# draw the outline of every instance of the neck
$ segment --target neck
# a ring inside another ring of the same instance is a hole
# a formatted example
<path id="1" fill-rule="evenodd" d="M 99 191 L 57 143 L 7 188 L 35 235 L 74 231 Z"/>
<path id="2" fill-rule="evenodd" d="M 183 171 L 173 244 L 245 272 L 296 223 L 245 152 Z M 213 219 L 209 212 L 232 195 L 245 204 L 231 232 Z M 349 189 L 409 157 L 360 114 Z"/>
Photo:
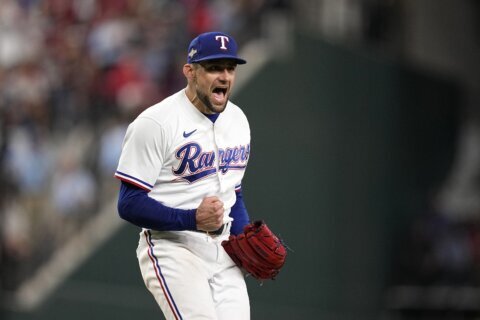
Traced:
<path id="1" fill-rule="evenodd" d="M 196 103 L 198 103 L 198 98 L 196 94 L 195 90 L 194 90 L 189 86 L 188 85 L 185 89 L 185 93 L 187 97 L 190 101 L 190 102 L 196 106 Z"/>

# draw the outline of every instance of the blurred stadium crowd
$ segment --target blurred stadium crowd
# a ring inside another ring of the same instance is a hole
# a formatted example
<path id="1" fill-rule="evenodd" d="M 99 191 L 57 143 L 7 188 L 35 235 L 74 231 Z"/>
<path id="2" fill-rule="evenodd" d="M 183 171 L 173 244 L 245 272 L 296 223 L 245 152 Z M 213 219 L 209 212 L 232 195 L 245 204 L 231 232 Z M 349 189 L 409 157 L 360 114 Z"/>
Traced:
<path id="1" fill-rule="evenodd" d="M 235 35 L 240 45 L 255 34 L 262 11 L 276 4 L 271 1 L 142 0 L 1 0 L 0 5 L 0 234 L 1 243 L 0 262 L 0 290 L 12 291 L 59 247 L 80 228 L 85 221 L 116 193 L 117 184 L 113 176 L 127 124 L 143 109 L 184 86 L 184 80 L 180 70 L 185 61 L 185 47 L 193 36 L 201 32 L 216 29 Z"/>

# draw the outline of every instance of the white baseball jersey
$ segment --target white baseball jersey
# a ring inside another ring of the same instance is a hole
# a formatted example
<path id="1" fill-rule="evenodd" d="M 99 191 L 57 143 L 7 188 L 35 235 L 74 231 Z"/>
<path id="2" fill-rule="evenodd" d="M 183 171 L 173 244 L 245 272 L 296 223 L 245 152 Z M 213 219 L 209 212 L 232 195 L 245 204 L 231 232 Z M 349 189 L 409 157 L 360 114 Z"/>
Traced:
<path id="1" fill-rule="evenodd" d="M 129 126 L 123 144 L 123 148 L 115 177 L 150 191 L 149 196 L 167 206 L 180 209 L 196 209 L 205 196 L 216 196 L 224 203 L 225 209 L 224 223 L 231 221 L 228 215 L 236 200 L 235 188 L 240 186 L 250 154 L 250 130 L 248 120 L 240 108 L 229 101 L 225 109 L 214 123 L 205 116 L 193 105 L 185 94 L 184 89 L 142 112 Z"/>

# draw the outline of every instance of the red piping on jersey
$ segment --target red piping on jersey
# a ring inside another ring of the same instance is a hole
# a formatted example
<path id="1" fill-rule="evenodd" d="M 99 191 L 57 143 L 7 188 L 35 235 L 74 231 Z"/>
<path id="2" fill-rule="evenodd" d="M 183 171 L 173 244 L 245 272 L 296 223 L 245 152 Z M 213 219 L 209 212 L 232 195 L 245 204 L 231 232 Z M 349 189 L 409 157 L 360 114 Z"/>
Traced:
<path id="1" fill-rule="evenodd" d="M 141 185 L 141 184 L 136 183 L 136 182 L 125 178 L 117 175 L 114 175 L 114 177 L 120 180 L 133 185 L 142 189 L 150 193 L 151 189 L 145 188 L 147 187 Z"/>

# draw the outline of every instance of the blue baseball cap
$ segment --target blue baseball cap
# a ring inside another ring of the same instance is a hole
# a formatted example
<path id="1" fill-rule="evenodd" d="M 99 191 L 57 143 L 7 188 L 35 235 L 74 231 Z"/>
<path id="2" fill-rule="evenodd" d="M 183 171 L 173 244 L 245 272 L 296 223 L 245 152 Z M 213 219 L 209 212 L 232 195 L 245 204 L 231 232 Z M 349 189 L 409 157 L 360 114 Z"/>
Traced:
<path id="1" fill-rule="evenodd" d="M 208 60 L 219 59 L 232 59 L 238 64 L 244 64 L 247 62 L 237 56 L 237 45 L 234 39 L 230 36 L 224 33 L 218 32 L 207 32 L 199 35 L 194 39 L 191 42 L 188 48 L 187 63 L 195 63 Z"/>

